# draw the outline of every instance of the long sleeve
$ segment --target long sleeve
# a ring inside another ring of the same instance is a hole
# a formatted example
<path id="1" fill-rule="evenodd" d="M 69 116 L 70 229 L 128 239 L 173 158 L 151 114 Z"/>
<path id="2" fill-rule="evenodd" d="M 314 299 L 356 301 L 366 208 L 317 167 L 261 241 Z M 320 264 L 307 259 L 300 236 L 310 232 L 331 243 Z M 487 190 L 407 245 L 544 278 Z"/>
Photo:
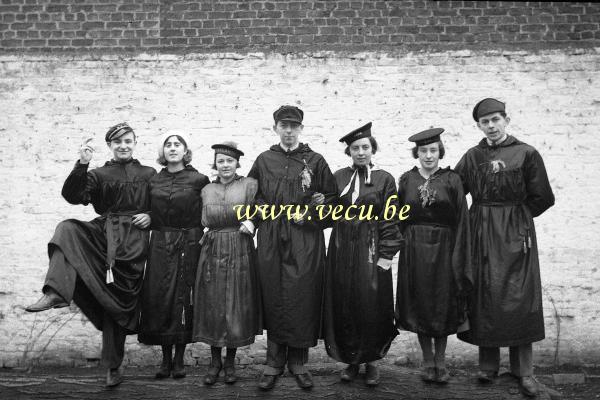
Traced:
<path id="1" fill-rule="evenodd" d="M 316 176 L 317 178 L 316 191 L 323 194 L 325 198 L 323 204 L 323 205 L 327 211 L 329 207 L 335 207 L 338 200 L 338 193 L 336 180 L 327 163 L 322 157 L 317 164 L 317 171 Z M 315 206 L 311 206 L 307 214 L 312 218 L 308 222 L 312 225 L 320 229 L 324 229 L 331 227 L 332 223 L 329 218 L 321 220 Z"/>
<path id="2" fill-rule="evenodd" d="M 397 194 L 398 196 L 398 203 L 400 207 L 404 206 L 406 203 L 406 187 L 408 179 L 407 173 L 405 173 L 398 179 L 398 190 Z M 403 235 L 407 225 L 407 220 L 403 221 L 399 221 L 398 225 L 400 233 Z M 410 216 L 410 211 L 409 214 Z"/>
<path id="3" fill-rule="evenodd" d="M 251 209 L 255 207 L 255 199 L 258 189 L 258 184 L 256 180 L 252 178 L 245 178 L 246 182 L 246 189 L 244 206 L 248 207 Z M 255 231 L 255 225 L 252 219 L 243 219 L 245 220 L 240 220 L 240 224 L 244 225 L 253 235 Z"/>
<path id="4" fill-rule="evenodd" d="M 462 182 L 464 195 L 470 193 L 470 189 L 468 186 L 468 175 L 467 169 L 468 171 L 467 159 L 468 153 L 465 153 L 459 161 L 455 167 L 454 170 L 460 177 Z"/>
<path id="5" fill-rule="evenodd" d="M 254 207 L 265 206 L 266 202 L 265 198 L 261 191 L 260 180 L 260 168 L 259 164 L 260 160 L 260 155 L 255 161 L 252 166 L 247 176 L 253 179 L 257 182 L 257 189 L 253 201 Z M 259 211 L 253 218 L 249 219 L 255 227 L 258 227 L 261 221 L 261 214 Z"/>
<path id="6" fill-rule="evenodd" d="M 88 205 L 90 202 L 94 204 L 94 200 L 97 195 L 99 185 L 97 181 L 97 177 L 92 172 L 88 172 L 88 164 L 81 164 L 78 160 L 75 166 L 65 181 L 61 193 L 67 202 L 74 205 L 79 204 Z"/>
<path id="7" fill-rule="evenodd" d="M 453 191 L 456 214 L 455 240 L 453 248 L 452 259 L 452 267 L 459 296 L 464 297 L 472 290 L 474 278 L 471 256 L 471 248 L 470 225 L 468 207 L 461 180 L 458 175 L 454 175 L 450 181 L 453 185 L 448 189 Z"/>
<path id="8" fill-rule="evenodd" d="M 210 184 L 210 180 L 207 176 L 203 176 L 203 177 L 200 181 L 199 185 L 199 189 L 198 194 L 199 192 L 198 200 L 200 203 L 199 209 L 202 210 L 203 208 L 202 201 L 202 197 L 201 195 L 203 188 Z M 198 226 L 202 226 L 202 213 L 201 211 L 199 215 Z"/>
<path id="9" fill-rule="evenodd" d="M 400 231 L 399 220 L 397 214 L 393 216 L 394 217 L 387 222 L 384 218 L 384 211 L 378 217 L 377 223 L 378 227 L 379 240 L 378 253 L 380 258 L 391 260 L 398 251 L 400 250 L 402 242 L 402 235 Z M 385 179 L 382 194 L 382 199 L 384 207 L 392 196 L 398 195 L 393 177 L 390 175 Z M 398 213 L 402 205 L 396 200 L 390 200 L 390 206 L 395 206 Z"/>
<path id="10" fill-rule="evenodd" d="M 554 205 L 555 199 L 554 195 L 550 186 L 544 163 L 540 154 L 535 150 L 526 156 L 524 168 L 525 183 L 527 192 L 526 203 L 533 217 L 537 217 L 549 208 Z"/>

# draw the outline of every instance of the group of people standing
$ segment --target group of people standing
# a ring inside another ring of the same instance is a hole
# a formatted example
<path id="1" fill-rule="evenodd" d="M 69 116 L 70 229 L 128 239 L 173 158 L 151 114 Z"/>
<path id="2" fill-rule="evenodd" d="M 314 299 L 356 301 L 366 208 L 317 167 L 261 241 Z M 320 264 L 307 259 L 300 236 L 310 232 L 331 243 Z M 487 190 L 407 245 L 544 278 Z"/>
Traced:
<path id="1" fill-rule="evenodd" d="M 423 380 L 445 384 L 450 378 L 444 362 L 447 336 L 458 332 L 459 339 L 480 346 L 480 382 L 492 382 L 499 370 L 499 347 L 510 347 L 511 372 L 518 377 L 524 394 L 535 395 L 538 387 L 533 377 L 531 343 L 544 338 L 539 264 L 533 219 L 554 204 L 554 199 L 540 154 L 532 147 L 505 133 L 509 122 L 504 103 L 488 97 L 475 106 L 472 116 L 486 137 L 464 155 L 454 170 L 438 167 L 445 151 L 441 138 L 442 128 L 429 129 L 408 138 L 415 143 L 412 153 L 420 164 L 401 176 L 397 187 L 393 176 L 372 163 L 379 148 L 369 123 L 340 138 L 353 164 L 332 174 L 324 157 L 299 141 L 304 115 L 296 106 L 283 106 L 274 112 L 274 129 L 281 141 L 258 156 L 246 178 L 236 174 L 242 152 L 233 142 L 215 143 L 213 168 L 218 174 L 214 183 L 191 166 L 192 153 L 184 134 L 166 134 L 159 142 L 158 163 L 165 167 L 159 173 L 132 158 L 137 136 L 125 122 L 110 128 L 104 138 L 114 157 L 102 167 L 87 171 L 94 150 L 87 141 L 80 149 L 80 158 L 64 185 L 62 195 L 70 204 L 91 204 L 100 216 L 89 223 L 70 219 L 59 224 L 48 246 L 50 261 L 41 300 L 25 309 L 34 312 L 67 306 L 73 300 L 103 334 L 102 363 L 107 369 L 107 386 L 119 385 L 126 334 L 137 333 L 140 343 L 162 346 L 162 362 L 155 378 L 184 378 L 185 344 L 203 341 L 211 346 L 211 362 L 203 382 L 212 386 L 223 371 L 225 383 L 236 382 L 235 357 L 237 348 L 250 344 L 267 329 L 266 365 L 257 385 L 264 390 L 272 389 L 286 366 L 303 389 L 314 385 L 306 365 L 308 349 L 324 338 L 327 354 L 348 366 L 339 373 L 344 382 L 356 379 L 361 364 L 365 364 L 365 384 L 375 387 L 380 380 L 377 361 L 385 356 L 399 328 L 417 333 L 423 354 Z M 238 206 L 304 206 L 309 212 L 288 217 L 239 219 L 234 208 Z M 317 207 L 325 205 L 371 207 L 375 219 L 318 218 Z M 407 219 L 385 218 L 384 209 L 391 204 L 411 206 Z M 399 251 L 396 304 L 393 297 L 392 260 Z M 327 251 L 322 229 L 333 227 Z M 473 202 L 469 211 L 465 196 L 470 192 Z"/>

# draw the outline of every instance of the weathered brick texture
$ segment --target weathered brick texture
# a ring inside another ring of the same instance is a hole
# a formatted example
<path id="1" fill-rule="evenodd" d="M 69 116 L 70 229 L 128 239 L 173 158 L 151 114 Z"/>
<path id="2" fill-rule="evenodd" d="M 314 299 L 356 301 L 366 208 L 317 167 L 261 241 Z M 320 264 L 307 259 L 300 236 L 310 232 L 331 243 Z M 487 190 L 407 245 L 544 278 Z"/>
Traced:
<path id="1" fill-rule="evenodd" d="M 7 52 L 89 51 L 102 52 L 112 51 L 191 52 L 197 51 L 265 49 L 289 52 L 327 48 L 372 51 L 376 48 L 436 49 L 461 47 L 465 45 L 483 47 L 494 45 L 542 47 L 572 45 L 597 46 L 600 41 L 600 6 L 591 2 L 516 2 L 494 1 L 363 1 L 333 0 L 289 1 L 285 0 L 237 1 L 215 1 L 132 0 L 112 1 L 82 0 L 76 2 L 43 0 L 2 0 L 0 4 L 0 47 Z"/>
<path id="2" fill-rule="evenodd" d="M 539 241 L 547 338 L 534 346 L 536 364 L 564 363 L 598 364 L 600 336 L 600 284 L 598 230 L 600 191 L 598 176 L 600 81 L 598 50 L 509 51 L 467 51 L 408 54 L 368 52 L 342 54 L 324 52 L 293 56 L 259 52 L 184 55 L 92 56 L 1 56 L 0 63 L 0 261 L 0 365 L 13 366 L 39 362 L 82 365 L 98 362 L 101 335 L 74 308 L 38 314 L 26 314 L 22 307 L 38 298 L 47 266 L 46 244 L 58 222 L 68 217 L 93 219 L 92 207 L 70 206 L 59 196 L 62 184 L 73 165 L 80 142 L 88 135 L 95 136 L 97 149 L 92 164 L 98 166 L 110 156 L 102 141 L 107 126 L 126 119 L 140 135 L 137 157 L 146 164 L 156 166 L 156 140 L 166 130 L 182 130 L 193 136 L 194 165 L 207 175 L 212 157 L 211 144 L 224 139 L 237 140 L 247 156 L 242 159 L 242 173 L 247 172 L 256 155 L 277 141 L 272 129 L 271 112 L 283 103 L 297 104 L 305 110 L 305 128 L 302 139 L 324 155 L 334 170 L 349 163 L 337 138 L 363 123 L 374 120 L 373 130 L 382 148 L 375 161 L 396 177 L 414 165 L 407 136 L 431 126 L 443 126 L 447 155 L 441 165 L 454 165 L 462 154 L 482 137 L 471 119 L 471 107 L 482 97 L 495 96 L 507 101 L 511 133 L 536 147 L 544 158 L 557 201 L 555 207 L 536 220 Z M 249 13 L 307 13 L 325 2 L 312 2 L 310 11 L 302 8 L 303 2 L 249 2 Z M 177 2 L 169 2 L 169 13 L 213 13 L 212 21 L 223 19 L 219 13 L 244 12 L 229 9 L 233 3 L 202 3 L 197 11 Z M 420 361 L 416 335 L 404 332 L 395 341 L 387 360 L 402 357 Z M 128 341 L 126 363 L 135 365 L 157 363 L 159 349 L 139 346 L 133 336 Z M 476 362 L 475 348 L 453 340 L 447 346 L 450 360 Z M 263 362 L 265 341 L 261 340 L 240 352 L 240 362 Z M 409 9 L 402 6 L 396 12 L 443 18 L 451 18 L 440 11 L 455 12 L 439 4 L 436 8 Z M 206 364 L 209 354 L 206 346 L 198 344 L 190 347 L 187 362 Z M 475 17 L 500 18 L 476 3 L 460 2 L 464 9 L 476 13 Z M 363 3 L 348 2 L 344 14 L 366 12 Z M 311 354 L 311 361 L 329 362 L 321 344 Z M 84 13 L 119 13 L 103 2 Z M 538 6 L 578 10 L 593 6 L 582 4 Z M 373 13 L 389 11 L 390 2 L 373 2 Z M 3 2 L 16 16 L 27 5 Z M 131 12 L 153 13 L 144 6 Z"/>

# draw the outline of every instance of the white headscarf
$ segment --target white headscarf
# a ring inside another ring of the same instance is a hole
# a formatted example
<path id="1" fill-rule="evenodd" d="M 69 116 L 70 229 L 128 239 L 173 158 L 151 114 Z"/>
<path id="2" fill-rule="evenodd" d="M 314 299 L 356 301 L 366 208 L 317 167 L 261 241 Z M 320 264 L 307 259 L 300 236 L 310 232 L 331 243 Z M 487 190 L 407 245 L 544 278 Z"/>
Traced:
<path id="1" fill-rule="evenodd" d="M 187 135 L 181 132 L 168 132 L 162 135 L 158 145 L 158 156 L 159 158 L 164 156 L 164 147 L 166 140 L 172 136 L 178 136 L 182 138 L 185 143 L 186 147 L 186 149 L 191 150 L 190 146 L 191 144 Z"/>

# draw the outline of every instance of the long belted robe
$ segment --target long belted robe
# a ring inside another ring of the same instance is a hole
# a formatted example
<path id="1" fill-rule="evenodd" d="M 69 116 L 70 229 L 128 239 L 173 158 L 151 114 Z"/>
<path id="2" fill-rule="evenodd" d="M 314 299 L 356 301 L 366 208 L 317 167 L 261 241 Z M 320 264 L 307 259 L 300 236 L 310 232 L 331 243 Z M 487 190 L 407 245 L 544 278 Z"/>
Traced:
<path id="1" fill-rule="evenodd" d="M 506 140 L 497 146 L 490 146 L 485 139 L 466 152 L 455 168 L 462 178 L 466 193 L 471 193 L 473 202 L 470 212 L 474 274 L 474 290 L 469 302 L 470 330 L 459 334 L 460 339 L 479 346 L 488 347 L 516 346 L 541 340 L 545 337 L 539 262 L 535 228 L 533 218 L 538 216 L 554 204 L 554 199 L 542 158 L 534 148 L 509 135 Z"/>
<path id="2" fill-rule="evenodd" d="M 184 169 L 173 173 L 164 168 L 150 180 L 151 198 L 152 233 L 141 298 L 142 307 L 138 339 L 141 343 L 157 345 L 183 344 L 192 342 L 193 318 L 193 294 L 203 228 L 201 223 L 202 207 L 201 191 L 209 183 L 209 179 L 188 164 Z"/>
<path id="3" fill-rule="evenodd" d="M 334 175 L 340 192 L 352 180 L 350 190 L 338 199 L 337 203 L 347 209 L 351 206 L 363 207 L 365 212 L 372 206 L 372 219 L 360 221 L 359 210 L 351 212 L 356 218 L 349 220 L 342 218 L 333 222 L 333 228 L 328 249 L 323 324 L 326 351 L 333 359 L 350 364 L 370 362 L 384 357 L 397 333 L 394 323 L 394 310 L 392 269 L 383 269 L 378 263 L 380 257 L 391 260 L 401 247 L 401 238 L 397 215 L 388 220 L 384 220 L 384 208 L 388 202 L 399 210 L 394 179 L 390 174 L 382 170 L 371 171 L 370 182 L 366 183 L 366 170 L 361 170 L 353 177 L 355 169 L 348 167 L 337 171 Z M 354 185 L 359 185 L 358 197 L 353 200 Z"/>
<path id="4" fill-rule="evenodd" d="M 236 176 L 234 180 L 226 184 L 220 183 L 219 179 L 205 187 L 202 192 L 203 206 L 202 223 L 209 229 L 203 238 L 195 289 L 194 340 L 218 347 L 240 347 L 254 343 L 255 335 L 262 334 L 262 324 L 260 318 L 260 297 L 253 237 L 240 231 L 240 221 L 237 216 L 236 206 L 253 206 L 258 187 L 255 179 Z"/>
<path id="5" fill-rule="evenodd" d="M 400 328 L 431 337 L 442 337 L 456 333 L 459 327 L 466 319 L 466 296 L 472 288 L 472 274 L 470 244 L 470 230 L 467 204 L 460 176 L 448 168 L 438 170 L 427 179 L 420 175 L 418 168 L 414 167 L 399 178 L 398 193 L 400 205 L 410 205 L 409 217 L 400 224 L 406 243 L 399 259 L 396 299 L 396 321 Z"/>
<path id="6" fill-rule="evenodd" d="M 323 289 L 323 277 L 325 258 L 325 247 L 322 222 L 318 220 L 315 209 L 310 206 L 311 220 L 307 216 L 301 224 L 292 221 L 284 214 L 274 219 L 268 218 L 260 221 L 257 238 L 258 269 L 262 295 L 264 326 L 269 336 L 269 340 L 279 344 L 300 348 L 316 346 L 320 333 Z M 308 145 L 300 143 L 299 147 L 287 154 L 278 144 L 258 156 L 248 175 L 258 181 L 257 205 L 273 206 L 278 210 L 280 206 L 288 205 L 292 206 L 309 204 L 311 197 L 316 191 L 325 195 L 325 204 L 330 204 L 336 198 L 336 183 L 327 163 L 321 155 L 311 150 Z"/>
<path id="7" fill-rule="evenodd" d="M 139 304 L 138 299 L 142 284 L 142 280 L 148 245 L 148 231 L 137 228 L 132 222 L 132 215 L 149 211 L 149 181 L 156 172 L 153 168 L 141 165 L 137 160 L 131 159 L 126 162 L 107 161 L 104 166 L 88 171 L 88 165 L 77 163 L 65 182 L 62 191 L 63 197 L 71 204 L 92 204 L 95 210 L 100 216 L 89 222 L 72 219 L 67 220 L 58 225 L 54 235 L 48 245 L 49 257 L 58 248 L 62 251 L 66 259 L 75 269 L 79 279 L 84 285 L 77 284 L 73 298 L 75 302 L 97 329 L 102 330 L 104 312 L 121 326 L 130 332 L 137 331 L 139 315 Z M 107 283 L 107 276 L 112 275 L 113 283 Z"/>

